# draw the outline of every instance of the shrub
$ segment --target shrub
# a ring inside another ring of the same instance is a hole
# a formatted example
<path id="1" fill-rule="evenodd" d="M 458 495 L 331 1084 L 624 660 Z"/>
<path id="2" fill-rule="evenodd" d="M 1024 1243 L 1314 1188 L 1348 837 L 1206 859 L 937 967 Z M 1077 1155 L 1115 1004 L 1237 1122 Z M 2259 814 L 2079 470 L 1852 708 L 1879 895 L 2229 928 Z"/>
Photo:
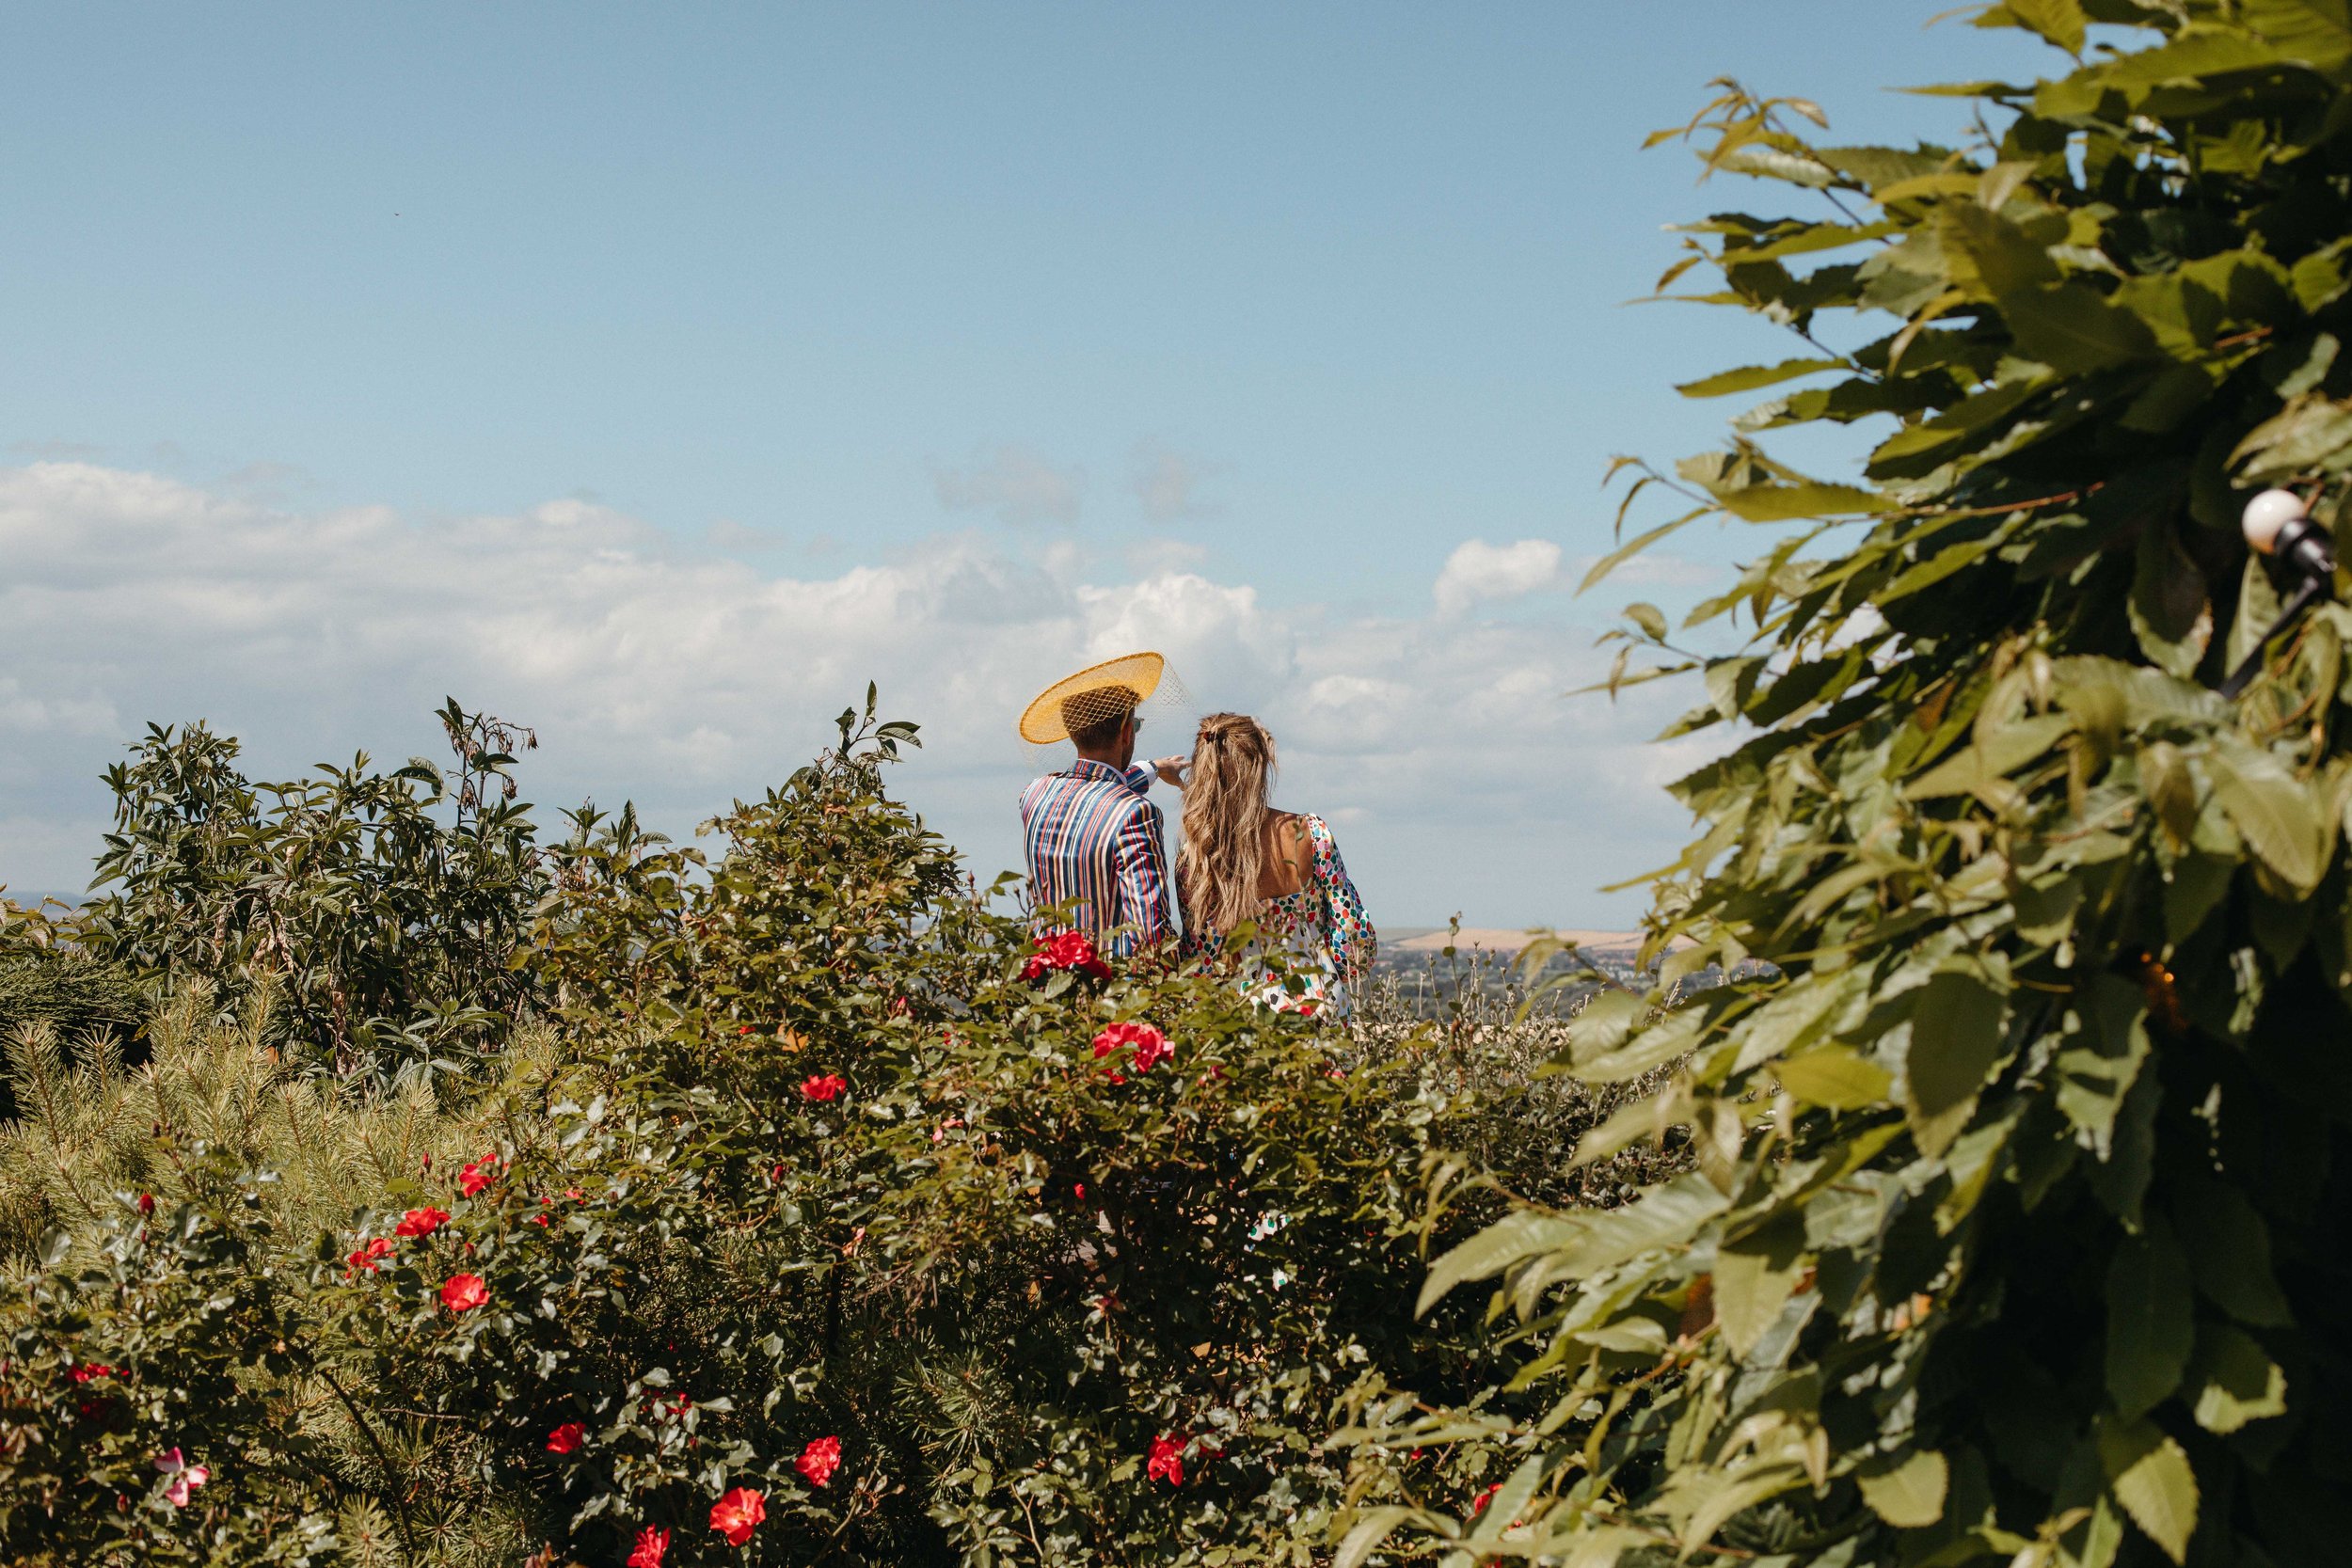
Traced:
<path id="1" fill-rule="evenodd" d="M 618 1563 L 648 1530 L 668 1532 L 668 1563 L 733 1559 L 712 1508 L 755 1560 L 1013 1563 L 1309 1561 L 1327 1549 L 1352 1461 L 1327 1441 L 1351 1391 L 1368 1375 L 1459 1402 L 1478 1395 L 1470 1307 L 1413 1323 L 1410 1297 L 1429 1236 L 1423 1172 L 1462 1166 L 1445 1148 L 1509 1147 L 1539 1179 L 1614 1101 L 1568 1080 L 1516 1099 L 1518 1075 L 1549 1046 L 1494 1022 L 1463 1031 L 1372 1022 L 1357 1033 L 1249 1006 L 1221 974 L 1041 953 L 882 783 L 913 726 L 878 723 L 871 692 L 829 755 L 716 820 L 717 852 L 666 844 L 622 813 L 578 813 L 516 954 L 548 1014 L 459 1071 L 327 1080 L 273 1053 L 276 973 L 257 969 L 232 1019 L 194 977 L 154 1021 L 155 1061 L 133 1071 L 94 1040 L 72 1071 L 24 1041 L 12 1063 L 26 1115 L 0 1150 L 0 1239 L 38 1250 L 0 1311 L 16 1342 L 14 1426 L 0 1435 L 0 1550 L 81 1560 L 275 1550 L 290 1560 L 510 1561 L 531 1549 Z M 114 1366 L 143 1397 L 84 1427 L 71 1367 Z M 193 935 L 219 906 L 191 898 L 154 917 L 152 951 L 214 962 Z M 186 1508 L 151 1500 L 171 1449 L 211 1473 Z M 1477 1184 L 1443 1224 L 1461 1231 L 1502 1202 Z M 1439 1456 L 1428 1474 L 1467 1497 L 1481 1478 Z M 287 820 L 260 817 L 246 853 L 268 859 Z"/>
<path id="2" fill-rule="evenodd" d="M 1655 608 L 1633 606 L 1631 642 L 1704 674 L 1707 700 L 1682 727 L 1745 721 L 1756 733 L 1677 787 L 1703 832 L 1659 891 L 1658 933 L 1694 939 L 1665 972 L 1760 958 L 1774 968 L 1686 1002 L 1610 996 L 1575 1022 L 1566 1066 L 1598 1084 L 1687 1064 L 1585 1142 L 1588 1158 L 1670 1124 L 1689 1129 L 1697 1167 L 1606 1215 L 1520 1208 L 1438 1259 L 1422 1299 L 1499 1275 L 1490 1373 L 1538 1398 L 1537 1412 L 1425 1410 L 1366 1391 L 1360 1508 L 1340 1556 L 1612 1562 L 1708 1557 L 1847 1564 L 2261 1564 L 2329 1560 L 2352 1526 L 2335 1410 L 2352 1391 L 2344 1371 L 2347 990 L 2344 608 L 2327 603 L 2278 647 L 2263 646 L 2278 591 L 2236 534 L 2238 506 L 2264 483 L 2296 483 L 2339 521 L 2351 451 L 2345 115 L 2352 49 L 2342 8 L 2300 0 L 2058 3 L 1989 7 L 1981 24 L 2030 28 L 2073 55 L 2065 74 L 2032 86 L 1971 85 L 1979 132 L 1963 149 L 1820 147 L 1789 131 L 1814 105 L 1726 90 L 1695 122 L 1708 165 L 1820 193 L 1816 216 L 1719 215 L 1693 227 L 1690 260 L 1722 274 L 1714 294 L 1802 333 L 1805 358 L 1708 377 L 1696 396 L 1827 377 L 1741 416 L 1733 448 L 1637 481 L 1692 502 L 1625 552 L 1706 515 L 1801 525 L 1695 619 L 1750 615 L 1756 638 L 1730 657 L 1678 656 Z M 1750 434 L 1891 415 L 1860 486 L 1812 480 L 1766 454 Z M 1392 1455 L 1455 1443 L 1514 1466 L 1483 1513 L 1430 1495 Z M 1839 309 L 1892 315 L 1885 336 L 1847 352 L 1819 317 Z M 2084 53 L 2090 21 L 2153 34 L 2146 50 Z M 2255 652 L 2263 673 L 2238 704 L 2203 688 Z"/>

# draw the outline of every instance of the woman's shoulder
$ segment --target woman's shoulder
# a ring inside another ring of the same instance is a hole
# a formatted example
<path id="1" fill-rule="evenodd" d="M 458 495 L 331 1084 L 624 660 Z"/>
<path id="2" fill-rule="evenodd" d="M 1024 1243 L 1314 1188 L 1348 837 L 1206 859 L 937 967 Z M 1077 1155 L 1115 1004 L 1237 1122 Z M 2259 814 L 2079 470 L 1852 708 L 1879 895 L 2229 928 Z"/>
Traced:
<path id="1" fill-rule="evenodd" d="M 1270 812 L 1269 818 L 1278 832 L 1321 842 L 1329 842 L 1332 836 L 1327 822 L 1317 814 L 1307 812 Z"/>

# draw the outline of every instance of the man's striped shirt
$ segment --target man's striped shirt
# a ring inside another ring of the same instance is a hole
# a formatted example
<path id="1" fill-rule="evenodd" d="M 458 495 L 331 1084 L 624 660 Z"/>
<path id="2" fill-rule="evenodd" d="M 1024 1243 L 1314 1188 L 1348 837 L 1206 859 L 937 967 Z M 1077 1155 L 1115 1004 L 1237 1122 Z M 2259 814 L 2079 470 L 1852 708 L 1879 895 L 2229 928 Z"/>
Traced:
<path id="1" fill-rule="evenodd" d="M 1107 764 L 1079 757 L 1067 771 L 1038 778 L 1021 800 L 1026 853 L 1035 902 L 1040 909 L 1073 904 L 1070 926 L 1092 937 L 1103 950 L 1120 955 L 1174 934 L 1161 812 L 1146 797 L 1153 772 L 1141 765 L 1123 771 Z"/>

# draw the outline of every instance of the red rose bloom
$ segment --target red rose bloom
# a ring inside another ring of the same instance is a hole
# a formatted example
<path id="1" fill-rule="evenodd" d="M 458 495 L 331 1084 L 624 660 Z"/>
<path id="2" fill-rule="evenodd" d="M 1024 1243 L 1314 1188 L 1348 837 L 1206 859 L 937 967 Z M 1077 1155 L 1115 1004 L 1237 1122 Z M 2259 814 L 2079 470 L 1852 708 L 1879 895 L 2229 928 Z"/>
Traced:
<path id="1" fill-rule="evenodd" d="M 498 1155 L 492 1154 L 463 1167 L 459 1180 L 461 1191 L 468 1196 L 476 1196 L 490 1184 L 497 1175 L 500 1161 Z"/>
<path id="2" fill-rule="evenodd" d="M 137 1207 L 143 1216 L 151 1216 L 155 1208 L 155 1201 L 151 1194 L 142 1192 L 137 1198 Z"/>
<path id="3" fill-rule="evenodd" d="M 373 1272 L 382 1259 L 395 1253 L 396 1243 L 391 1238 L 373 1238 L 362 1247 L 348 1255 L 347 1261 L 355 1270 Z"/>
<path id="4" fill-rule="evenodd" d="M 1112 972 L 1101 959 L 1091 942 L 1083 932 L 1064 931 L 1034 940 L 1036 950 L 1025 963 L 1022 973 L 1024 979 L 1036 980 L 1049 971 L 1064 970 L 1081 972 L 1098 978 L 1107 978 Z"/>
<path id="5" fill-rule="evenodd" d="M 1500 1482 L 1490 1485 L 1476 1495 L 1471 1503 L 1470 1513 L 1472 1517 L 1480 1516 L 1502 1487 Z"/>
<path id="6" fill-rule="evenodd" d="M 462 1273 L 450 1277 L 441 1289 L 439 1294 L 442 1305 L 454 1312 L 462 1312 L 484 1305 L 487 1299 L 486 1286 L 480 1277 L 471 1274 Z"/>
<path id="7" fill-rule="evenodd" d="M 830 1101 L 842 1093 L 848 1086 L 845 1080 L 834 1073 L 808 1077 L 800 1087 L 804 1099 L 818 1101 Z"/>
<path id="8" fill-rule="evenodd" d="M 585 1433 L 584 1424 L 577 1421 L 568 1421 L 556 1426 L 548 1437 L 546 1450 L 559 1454 L 569 1454 L 580 1449 Z"/>
<path id="9" fill-rule="evenodd" d="M 661 1568 L 663 1557 L 671 1537 L 670 1530 L 648 1527 L 640 1529 L 634 1547 L 626 1561 L 625 1568 Z"/>
<path id="10" fill-rule="evenodd" d="M 407 1211 L 395 1227 L 395 1236 L 406 1238 L 421 1238 L 428 1236 L 450 1219 L 450 1213 L 437 1208 L 428 1206 Z"/>
<path id="11" fill-rule="evenodd" d="M 731 1546 L 741 1546 L 748 1542 L 755 1528 L 765 1517 L 764 1497 L 760 1492 L 738 1486 L 730 1490 L 710 1509 L 710 1528 L 721 1533 Z"/>
<path id="12" fill-rule="evenodd" d="M 1163 1033 L 1151 1025 L 1137 1022 L 1119 1022 L 1107 1026 L 1093 1038 L 1092 1053 L 1098 1060 L 1124 1051 L 1131 1054 L 1135 1071 L 1147 1071 L 1156 1064 L 1172 1058 L 1173 1051 Z M 1115 1080 L 1123 1081 L 1120 1075 L 1114 1073 Z"/>
<path id="13" fill-rule="evenodd" d="M 1183 1480 L 1183 1444 L 1164 1435 L 1154 1439 L 1151 1444 L 1147 1465 L 1147 1477 L 1152 1480 L 1165 1480 L 1172 1486 L 1181 1486 Z"/>
<path id="14" fill-rule="evenodd" d="M 95 1379 L 118 1375 L 119 1370 L 105 1364 L 91 1363 L 72 1365 L 68 1371 L 71 1381 L 76 1384 L 86 1384 Z"/>
<path id="15" fill-rule="evenodd" d="M 840 1465 L 841 1444 L 838 1436 L 827 1436 L 811 1440 L 796 1462 L 796 1469 L 815 1486 L 825 1487 Z"/>

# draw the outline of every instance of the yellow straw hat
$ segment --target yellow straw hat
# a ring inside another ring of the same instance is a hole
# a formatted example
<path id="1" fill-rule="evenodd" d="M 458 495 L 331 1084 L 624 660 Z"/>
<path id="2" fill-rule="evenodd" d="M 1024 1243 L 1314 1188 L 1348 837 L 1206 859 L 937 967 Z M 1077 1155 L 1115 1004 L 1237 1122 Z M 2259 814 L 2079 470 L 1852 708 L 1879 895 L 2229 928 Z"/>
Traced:
<path id="1" fill-rule="evenodd" d="M 1165 669 L 1164 657 L 1156 652 L 1139 652 L 1099 663 L 1058 681 L 1037 697 L 1023 713 L 1018 726 L 1022 738 L 1033 744 L 1048 745 L 1068 739 L 1073 729 L 1082 729 L 1136 709 L 1159 689 Z"/>

